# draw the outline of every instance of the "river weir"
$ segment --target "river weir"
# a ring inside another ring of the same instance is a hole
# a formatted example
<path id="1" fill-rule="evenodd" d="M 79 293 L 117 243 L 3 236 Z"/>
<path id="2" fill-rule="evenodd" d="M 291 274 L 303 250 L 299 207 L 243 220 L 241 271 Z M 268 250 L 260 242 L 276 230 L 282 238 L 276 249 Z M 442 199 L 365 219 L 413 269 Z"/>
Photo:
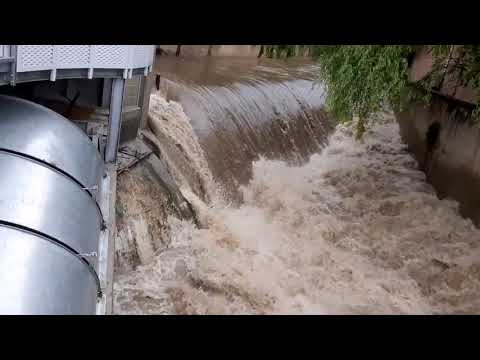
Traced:
<path id="1" fill-rule="evenodd" d="M 161 89 L 151 95 L 149 123 L 159 158 L 150 159 L 118 179 L 116 269 L 114 292 L 114 312 L 118 314 L 392 314 L 477 313 L 480 309 L 480 232 L 471 222 L 460 215 L 457 202 L 446 199 L 440 200 L 402 141 L 393 113 L 376 113 L 377 120 L 360 141 L 355 140 L 354 125 L 335 125 L 324 110 L 324 91 L 315 81 L 315 65 L 306 61 L 289 63 L 252 59 L 170 59 L 157 62 Z M 160 180 L 154 176 L 153 168 L 161 168 L 166 175 Z M 187 217 L 179 209 L 186 206 L 193 215 Z"/>

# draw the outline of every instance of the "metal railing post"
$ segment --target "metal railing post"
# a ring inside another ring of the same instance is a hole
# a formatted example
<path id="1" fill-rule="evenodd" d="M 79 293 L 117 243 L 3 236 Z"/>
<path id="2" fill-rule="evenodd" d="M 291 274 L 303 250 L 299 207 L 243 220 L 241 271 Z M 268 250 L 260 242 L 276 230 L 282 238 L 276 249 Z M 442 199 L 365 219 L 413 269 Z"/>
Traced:
<path id="1" fill-rule="evenodd" d="M 116 162 L 118 148 L 119 144 L 121 125 L 122 112 L 124 92 L 125 83 L 125 79 L 113 79 L 112 83 L 112 87 L 110 105 L 108 129 L 107 142 L 105 152 L 105 162 L 110 163 Z"/>
<path id="2" fill-rule="evenodd" d="M 17 58 L 17 45 L 11 45 L 10 48 L 10 57 L 13 59 L 11 64 L 10 79 L 10 84 L 13 86 L 15 86 L 16 82 L 16 78 Z"/>

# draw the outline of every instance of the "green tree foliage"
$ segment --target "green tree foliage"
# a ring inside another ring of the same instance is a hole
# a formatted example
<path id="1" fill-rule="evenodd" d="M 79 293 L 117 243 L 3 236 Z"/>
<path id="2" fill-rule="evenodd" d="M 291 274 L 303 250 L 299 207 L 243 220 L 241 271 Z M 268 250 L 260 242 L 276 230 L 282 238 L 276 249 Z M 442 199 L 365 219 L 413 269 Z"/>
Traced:
<path id="1" fill-rule="evenodd" d="M 300 55 L 301 56 L 305 55 L 309 50 L 312 46 L 306 45 L 261 45 L 267 57 L 272 58 L 287 58 Z M 262 55 L 263 53 L 262 49 L 261 51 Z"/>
<path id="2" fill-rule="evenodd" d="M 407 88 L 408 79 L 407 72 L 409 55 L 415 50 L 410 46 L 392 46 L 374 45 L 360 46 L 352 45 L 348 46 L 339 45 L 335 46 L 316 46 L 312 55 L 318 60 L 320 80 L 325 84 L 327 92 L 327 108 L 339 121 L 350 121 L 354 115 L 358 116 L 358 135 L 361 136 L 365 127 L 368 116 L 373 112 L 380 110 L 383 103 L 387 101 L 392 104 L 401 105 L 401 100 Z"/>
<path id="3" fill-rule="evenodd" d="M 359 118 L 358 127 L 360 136 L 371 113 L 380 110 L 383 104 L 387 103 L 394 107 L 400 109 L 414 98 L 418 98 L 418 93 L 413 91 L 408 81 L 408 71 L 409 61 L 420 47 L 425 47 L 434 55 L 434 66 L 432 72 L 419 84 L 427 91 L 422 99 L 429 102 L 431 90 L 438 90 L 441 86 L 447 75 L 452 75 L 464 85 L 471 86 L 476 93 L 478 105 L 480 98 L 480 45 L 425 45 L 421 46 L 401 45 L 265 45 L 266 56 L 279 58 L 293 56 L 300 51 L 308 50 L 309 54 L 317 60 L 319 67 L 319 80 L 325 85 L 327 92 L 327 107 L 339 121 L 349 121 L 355 116 Z M 479 113 L 477 106 L 475 114 Z"/>
<path id="4" fill-rule="evenodd" d="M 432 87 L 439 87 L 448 74 L 459 80 L 461 85 L 466 86 L 470 86 L 475 90 L 477 103 L 480 103 L 480 45 L 438 45 L 430 47 L 435 59 L 434 70 L 430 85 Z"/>

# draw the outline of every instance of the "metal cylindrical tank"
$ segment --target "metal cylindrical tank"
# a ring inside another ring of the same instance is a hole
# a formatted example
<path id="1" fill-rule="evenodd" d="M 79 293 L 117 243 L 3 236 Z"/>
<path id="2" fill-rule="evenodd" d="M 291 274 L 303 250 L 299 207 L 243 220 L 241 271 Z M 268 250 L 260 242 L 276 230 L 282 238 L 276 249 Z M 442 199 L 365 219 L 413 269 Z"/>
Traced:
<path id="1" fill-rule="evenodd" d="M 99 153 L 88 137 L 66 118 L 42 106 L 25 100 L 0 95 L 0 298 L 0 314 L 95 314 L 97 296 L 100 291 L 99 280 L 96 271 L 97 263 L 96 258 L 103 221 L 98 202 L 101 182 L 105 169 Z"/>
<path id="2" fill-rule="evenodd" d="M 102 221 L 97 205 L 90 195 L 77 184 L 64 175 L 33 160 L 15 154 L 7 153 L 0 151 L 0 220 L 7 223 L 14 224 L 34 230 L 57 239 L 66 245 L 80 253 L 90 253 L 97 250 Z"/>
<path id="3" fill-rule="evenodd" d="M 96 305 L 97 287 L 97 279 L 93 269 L 89 268 L 81 258 L 59 244 L 39 235 L 13 227 L 0 226 L 0 314 L 94 314 Z"/>
<path id="4" fill-rule="evenodd" d="M 23 99 L 0 95 L 0 149 L 16 152 L 45 163 L 64 172 L 73 179 L 86 188 L 96 197 L 97 193 L 96 189 L 99 185 L 104 171 L 104 164 L 96 148 L 85 134 L 71 122 L 59 114 L 43 106 Z"/>

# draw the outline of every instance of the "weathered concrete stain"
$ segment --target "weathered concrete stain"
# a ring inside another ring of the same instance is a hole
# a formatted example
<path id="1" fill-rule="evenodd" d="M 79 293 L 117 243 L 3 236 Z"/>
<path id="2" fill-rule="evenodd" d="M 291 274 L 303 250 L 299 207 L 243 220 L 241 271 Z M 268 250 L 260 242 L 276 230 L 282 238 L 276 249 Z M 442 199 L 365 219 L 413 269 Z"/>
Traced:
<path id="1" fill-rule="evenodd" d="M 461 215 L 471 218 L 476 225 L 480 227 L 480 126 L 472 120 L 470 106 L 438 96 L 434 96 L 430 107 L 420 103 L 411 104 L 410 109 L 397 113 L 401 134 L 409 149 L 415 156 L 421 169 L 425 171 L 428 180 L 435 188 L 440 198 L 452 198 L 459 202 Z"/>

